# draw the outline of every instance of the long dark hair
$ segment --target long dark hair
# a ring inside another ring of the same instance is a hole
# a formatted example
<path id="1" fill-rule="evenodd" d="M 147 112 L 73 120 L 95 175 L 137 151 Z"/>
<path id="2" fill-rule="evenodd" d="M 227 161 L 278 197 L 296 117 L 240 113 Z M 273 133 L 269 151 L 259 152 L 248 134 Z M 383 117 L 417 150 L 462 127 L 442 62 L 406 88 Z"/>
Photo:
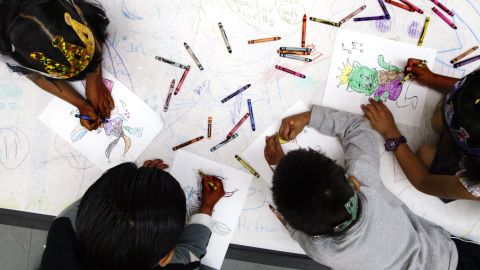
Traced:
<path id="1" fill-rule="evenodd" d="M 90 187 L 82 198 L 77 216 L 76 225 L 80 259 L 86 269 L 97 270 L 150 269 L 172 250 L 178 241 L 185 225 L 186 211 L 186 202 L 185 195 L 179 183 L 168 173 L 155 168 L 138 167 L 133 163 L 124 163 L 109 170 L 103 175 Z"/>
<path id="2" fill-rule="evenodd" d="M 63 36 L 66 41 L 75 45 L 84 46 L 80 39 L 72 28 L 65 23 L 64 15 L 67 11 L 76 21 L 83 22 L 75 8 L 67 0 L 16 0 L 14 1 L 1 1 L 0 12 L 0 53 L 8 55 L 25 67 L 43 72 L 45 72 L 43 65 L 39 62 L 32 59 L 29 55 L 33 52 L 42 52 L 45 56 L 65 65 L 70 65 L 63 54 L 57 49 L 53 47 L 51 37 L 46 33 L 49 32 L 54 36 L 59 35 Z M 99 45 L 102 45 L 105 41 L 107 36 L 106 32 L 109 21 L 100 5 L 84 0 L 78 0 L 74 2 L 80 8 L 89 27 L 92 31 Z M 67 80 L 83 80 L 87 74 L 95 70 L 102 59 L 101 51 L 97 49 L 88 67 L 76 76 Z M 20 70 L 25 73 L 29 73 L 28 69 Z"/>

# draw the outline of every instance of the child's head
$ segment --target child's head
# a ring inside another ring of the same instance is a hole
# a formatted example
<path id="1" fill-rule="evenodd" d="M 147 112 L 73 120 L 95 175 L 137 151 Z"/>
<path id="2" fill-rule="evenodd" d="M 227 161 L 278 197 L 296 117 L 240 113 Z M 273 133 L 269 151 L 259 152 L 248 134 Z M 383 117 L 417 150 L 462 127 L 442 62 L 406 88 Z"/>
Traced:
<path id="1" fill-rule="evenodd" d="M 68 25 L 65 20 L 65 12 L 71 15 L 72 19 L 82 24 L 87 23 L 95 39 L 97 46 L 96 50 L 87 66 L 83 70 L 79 68 L 79 73 L 63 79 L 74 80 L 80 80 L 85 78 L 86 74 L 91 72 L 96 69 L 102 58 L 101 45 L 105 42 L 106 36 L 106 28 L 109 22 L 103 10 L 96 6 L 83 0 L 74 1 L 86 22 L 84 22 L 80 14 L 70 0 L 44 0 L 42 1 L 21 1 L 16 7 L 11 7 L 15 12 L 10 11 L 9 21 L 6 24 L 4 36 L 0 36 L 2 53 L 6 53 L 26 68 L 42 72 L 47 73 L 44 65 L 39 61 L 32 58 L 31 54 L 37 52 L 42 53 L 45 57 L 69 67 L 71 66 L 65 55 L 60 49 L 56 48 L 52 45 L 52 39 L 56 36 L 62 36 L 65 42 L 85 48 L 86 47 L 72 26 Z M 4 11 L 0 11 L 0 15 L 4 16 Z"/>
<path id="2" fill-rule="evenodd" d="M 163 258 L 167 258 L 179 239 L 185 225 L 186 211 L 186 202 L 185 195 L 179 183 L 168 173 L 155 168 L 137 167 L 132 163 L 124 163 L 109 170 L 104 174 L 87 190 L 80 203 L 76 221 L 77 237 L 79 245 L 79 252 L 81 260 L 87 269 L 140 269 L 150 269 Z"/>
<path id="3" fill-rule="evenodd" d="M 354 195 L 354 191 L 345 176 L 345 170 L 328 157 L 314 150 L 299 149 L 288 153 L 279 163 L 274 174 L 272 191 L 273 193 L 273 199 L 280 212 L 291 227 L 312 236 L 336 233 L 335 228 L 342 223 L 352 219 L 352 215 L 346 210 L 345 205 Z"/>
<path id="4" fill-rule="evenodd" d="M 480 107 L 480 70 L 470 74 L 461 82 L 461 86 L 453 93 L 447 97 L 445 105 L 445 117 L 446 123 L 456 143 L 463 149 L 466 154 L 465 163 L 467 173 L 472 180 L 475 179 L 480 181 Z"/>

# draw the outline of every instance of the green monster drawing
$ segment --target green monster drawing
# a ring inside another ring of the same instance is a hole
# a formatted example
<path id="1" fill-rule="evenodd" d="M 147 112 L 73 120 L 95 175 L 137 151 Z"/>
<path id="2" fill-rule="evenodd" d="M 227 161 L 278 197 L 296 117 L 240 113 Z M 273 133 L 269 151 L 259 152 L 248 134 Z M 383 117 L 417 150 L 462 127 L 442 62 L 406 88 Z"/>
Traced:
<path id="1" fill-rule="evenodd" d="M 365 94 L 367 96 L 373 96 L 378 101 L 385 101 L 389 100 L 396 101 L 399 97 L 402 91 L 402 85 L 400 82 L 403 74 L 398 67 L 385 62 L 383 55 L 379 55 L 377 59 L 378 65 L 385 70 L 378 71 L 374 68 L 370 68 L 362 65 L 355 61 L 353 65 L 348 62 L 348 58 L 341 71 L 341 75 L 338 77 L 340 80 L 340 85 L 345 84 L 347 85 L 347 90 L 351 89 L 356 92 Z"/>

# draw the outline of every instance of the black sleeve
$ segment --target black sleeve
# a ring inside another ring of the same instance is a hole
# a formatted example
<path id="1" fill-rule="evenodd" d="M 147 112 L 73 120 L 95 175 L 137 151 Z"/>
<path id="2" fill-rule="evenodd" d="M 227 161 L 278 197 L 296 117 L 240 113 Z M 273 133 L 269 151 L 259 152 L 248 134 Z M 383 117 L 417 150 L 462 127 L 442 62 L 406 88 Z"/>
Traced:
<path id="1" fill-rule="evenodd" d="M 70 221 L 68 218 L 56 218 L 54 221 L 48 232 L 46 247 L 41 261 L 40 270 L 82 270 L 76 251 L 76 236 Z"/>

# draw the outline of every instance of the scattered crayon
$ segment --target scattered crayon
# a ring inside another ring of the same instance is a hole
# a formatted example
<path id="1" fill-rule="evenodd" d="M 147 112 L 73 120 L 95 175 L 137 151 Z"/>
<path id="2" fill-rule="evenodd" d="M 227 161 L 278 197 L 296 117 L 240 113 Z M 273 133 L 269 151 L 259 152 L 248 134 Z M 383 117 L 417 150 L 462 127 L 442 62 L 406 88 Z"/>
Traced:
<path id="1" fill-rule="evenodd" d="M 302 51 L 285 50 L 277 50 L 277 53 L 282 54 L 286 54 L 303 55 L 308 55 L 312 54 L 310 52 Z"/>
<path id="2" fill-rule="evenodd" d="M 174 89 L 175 83 L 175 79 L 173 79 L 170 85 L 169 90 L 166 101 L 164 107 L 163 111 L 166 112 L 167 112 Z"/>
<path id="3" fill-rule="evenodd" d="M 379 3 L 382 9 L 385 16 L 389 19 L 391 18 L 391 17 L 383 1 L 384 0 L 378 0 Z"/>
<path id="4" fill-rule="evenodd" d="M 197 142 L 203 139 L 204 137 L 205 136 L 202 136 L 198 137 L 183 143 L 176 146 L 171 149 L 174 151 L 175 151 L 181 148 L 185 147 L 189 145 Z"/>
<path id="5" fill-rule="evenodd" d="M 228 138 L 234 135 L 239 128 L 249 116 L 251 114 L 247 113 L 239 120 L 239 121 L 234 127 L 227 135 L 227 139 Z"/>
<path id="6" fill-rule="evenodd" d="M 248 44 L 253 44 L 267 42 L 280 40 L 282 38 L 277 36 L 276 37 L 272 37 L 259 39 L 251 40 L 248 41 Z"/>
<path id="7" fill-rule="evenodd" d="M 422 33 L 419 40 L 417 44 L 418 46 L 422 46 L 425 38 L 426 34 L 430 21 L 430 17 L 426 17 L 422 32 Z"/>
<path id="8" fill-rule="evenodd" d="M 354 21 L 357 22 L 365 21 L 378 20 L 387 20 L 389 19 L 385 16 L 374 16 L 370 17 L 364 17 L 354 18 Z"/>
<path id="9" fill-rule="evenodd" d="M 282 216 L 281 215 L 273 206 L 269 204 L 269 207 L 270 209 L 276 217 L 283 225 L 286 229 L 288 226 L 286 222 Z"/>
<path id="10" fill-rule="evenodd" d="M 457 29 L 457 26 L 451 21 L 443 14 L 436 8 L 434 7 L 432 7 L 433 12 L 439 16 L 444 22 L 448 24 L 451 28 L 456 29 Z"/>
<path id="11" fill-rule="evenodd" d="M 286 54 L 280 54 L 279 56 L 281 57 L 297 60 L 308 62 L 312 62 L 312 59 L 298 56 Z"/>
<path id="12" fill-rule="evenodd" d="M 277 65 L 274 67 L 277 69 L 293 75 L 301 78 L 305 78 L 306 76 L 302 74 L 287 68 Z"/>
<path id="13" fill-rule="evenodd" d="M 340 26 L 341 25 L 355 16 L 361 12 L 366 9 L 366 5 L 364 5 L 362 6 L 347 16 L 341 20 L 339 22 Z M 389 15 L 388 16 L 389 18 Z"/>
<path id="14" fill-rule="evenodd" d="M 385 2 L 392 5 L 403 9 L 411 12 L 415 12 L 415 9 L 414 9 L 407 5 L 390 0 L 385 0 Z"/>
<path id="15" fill-rule="evenodd" d="M 255 131 L 256 127 L 255 128 L 255 123 L 254 119 L 253 110 L 252 106 L 251 99 L 247 99 L 247 103 L 249 111 L 250 117 L 250 119 L 252 131 Z"/>
<path id="16" fill-rule="evenodd" d="M 159 56 L 155 56 L 155 59 L 162 62 L 167 63 L 180 68 L 185 69 L 188 67 L 182 64 L 177 63 L 173 61 Z"/>
<path id="17" fill-rule="evenodd" d="M 437 0 L 431 0 L 431 2 L 432 2 L 445 12 L 449 15 L 453 17 L 455 14 L 445 6 Z"/>
<path id="18" fill-rule="evenodd" d="M 307 52 L 311 52 L 312 50 L 311 48 L 307 48 L 293 47 L 280 47 L 279 50 L 282 51 L 296 51 Z"/>
<path id="19" fill-rule="evenodd" d="M 450 61 L 450 63 L 454 64 L 454 63 L 459 61 L 468 55 L 472 53 L 478 49 L 479 47 L 477 46 L 475 46 L 461 54 Z"/>
<path id="20" fill-rule="evenodd" d="M 332 21 L 325 20 L 318 18 L 313 17 L 309 17 L 310 20 L 316 22 L 320 23 L 325 24 L 336 27 L 340 27 L 340 23 L 336 22 L 332 22 Z"/>
<path id="21" fill-rule="evenodd" d="M 221 103 L 224 103 L 234 97 L 247 89 L 251 86 L 251 84 L 247 84 L 249 85 L 246 85 L 234 92 L 228 96 L 221 100 Z"/>
<path id="22" fill-rule="evenodd" d="M 221 22 L 219 22 L 218 25 L 219 27 L 224 41 L 227 49 L 229 53 L 232 53 L 232 50 L 229 42 L 225 31 Z"/>
<path id="23" fill-rule="evenodd" d="M 456 63 L 452 66 L 455 68 L 457 68 L 471 63 L 475 61 L 480 60 L 480 55 L 479 55 L 472 57 Z"/>
<path id="24" fill-rule="evenodd" d="M 190 47 L 186 42 L 184 42 L 184 46 L 187 50 L 190 55 L 200 70 L 203 70 L 204 69 L 200 62 Z"/>
<path id="25" fill-rule="evenodd" d="M 236 133 L 234 134 L 230 137 L 221 142 L 210 149 L 211 152 L 213 152 L 217 150 L 229 142 L 238 137 L 238 133 Z"/>
<path id="26" fill-rule="evenodd" d="M 421 14 L 425 13 L 422 11 L 424 10 L 422 10 L 410 2 L 406 0 L 399 0 L 402 2 L 413 9 L 417 12 Z"/>
<path id="27" fill-rule="evenodd" d="M 175 90 L 174 95 L 177 95 L 180 90 L 182 85 L 183 85 L 185 79 L 190 69 L 190 66 L 187 66 L 187 67 L 182 75 L 182 76 Z"/>
<path id="28" fill-rule="evenodd" d="M 252 167 L 237 155 L 235 155 L 235 157 L 242 165 L 243 166 L 252 174 L 257 178 L 261 177 L 260 176 L 255 170 L 256 169 L 252 169 L 254 168 Z"/>
<path id="29" fill-rule="evenodd" d="M 306 24 L 307 18 L 306 14 L 304 14 L 302 24 L 302 32 L 301 47 L 305 47 L 306 31 Z"/>
<path id="30" fill-rule="evenodd" d="M 208 139 L 211 139 L 212 131 L 212 118 L 210 115 L 208 118 L 208 135 L 207 133 Z"/>

